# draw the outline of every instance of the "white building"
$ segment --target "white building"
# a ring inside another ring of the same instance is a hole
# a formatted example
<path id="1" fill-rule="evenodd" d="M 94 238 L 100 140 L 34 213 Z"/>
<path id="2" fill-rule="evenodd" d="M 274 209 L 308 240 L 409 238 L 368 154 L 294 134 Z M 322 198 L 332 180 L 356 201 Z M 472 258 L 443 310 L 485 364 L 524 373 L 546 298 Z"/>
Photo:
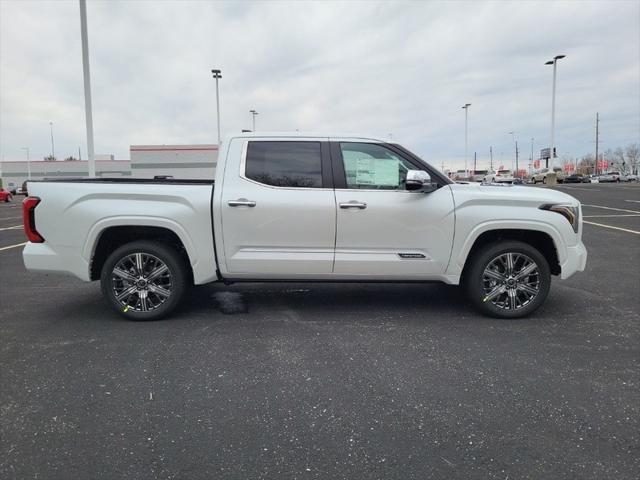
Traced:
<path id="1" fill-rule="evenodd" d="M 218 145 L 134 145 L 130 146 L 131 168 L 132 176 L 139 178 L 152 178 L 158 175 L 164 175 L 182 179 L 214 179 L 218 153 Z"/>
<path id="2" fill-rule="evenodd" d="M 32 180 L 47 178 L 74 177 L 84 177 L 88 176 L 88 161 L 56 161 L 52 162 L 42 161 L 32 161 L 28 163 L 25 161 L 8 161 L 0 162 L 0 176 L 3 188 L 10 190 L 14 190 L 22 186 L 22 183 L 30 177 Z M 101 177 L 110 177 L 131 176 L 131 168 L 129 160 L 96 160 L 96 176 Z"/>
<path id="3" fill-rule="evenodd" d="M 156 176 L 171 176 L 178 179 L 214 179 L 218 153 L 218 145 L 206 144 L 202 145 L 130 145 L 131 160 L 115 160 L 112 154 L 96 155 L 96 177 L 121 177 L 152 178 Z M 88 161 L 57 161 L 53 162 L 33 161 L 29 163 L 25 161 L 0 162 L 0 178 L 3 188 L 13 190 L 19 188 L 28 177 L 30 167 L 30 178 L 34 180 L 46 178 L 67 177 L 88 177 Z"/>

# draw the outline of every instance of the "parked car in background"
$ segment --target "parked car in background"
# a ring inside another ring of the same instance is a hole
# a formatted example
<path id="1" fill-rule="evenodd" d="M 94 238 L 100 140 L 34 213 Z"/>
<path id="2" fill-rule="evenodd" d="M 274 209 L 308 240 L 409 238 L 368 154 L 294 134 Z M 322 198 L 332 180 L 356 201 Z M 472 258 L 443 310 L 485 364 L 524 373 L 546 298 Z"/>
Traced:
<path id="1" fill-rule="evenodd" d="M 484 177 L 488 174 L 488 170 L 472 170 L 471 172 L 470 181 L 479 182 L 480 182 L 484 181 Z"/>
<path id="2" fill-rule="evenodd" d="M 639 181 L 639 176 L 635 174 L 629 174 L 631 175 L 627 175 L 627 181 L 630 182 L 635 182 Z"/>
<path id="3" fill-rule="evenodd" d="M 507 169 L 508 170 L 497 170 L 489 173 L 484 177 L 483 182 L 486 183 L 514 183 L 514 176 L 512 171 Z"/>
<path id="4" fill-rule="evenodd" d="M 627 181 L 627 177 L 625 175 L 618 171 L 611 171 L 613 172 L 608 172 L 600 175 L 599 178 L 599 182 L 613 182 L 618 183 L 623 181 Z"/>
<path id="5" fill-rule="evenodd" d="M 568 175 L 564 180 L 565 183 L 585 183 L 586 177 L 581 174 L 575 173 L 574 174 Z"/>
<path id="6" fill-rule="evenodd" d="M 469 179 L 467 175 L 467 171 L 465 170 L 458 170 L 451 175 L 451 179 L 454 181 L 468 181 Z"/>
<path id="7" fill-rule="evenodd" d="M 552 169 L 548 168 L 545 168 L 534 174 L 531 178 L 532 183 L 536 184 L 540 182 L 544 184 L 548 183 L 547 178 L 551 173 L 555 173 L 557 183 L 564 183 L 565 175 L 561 168 L 556 167 Z"/>
<path id="8" fill-rule="evenodd" d="M 6 187 L 5 189 L 10 193 L 13 195 L 16 195 L 18 186 L 17 185 L 16 183 L 12 182 L 8 182 Z"/>
<path id="9" fill-rule="evenodd" d="M 24 181 L 21 187 L 17 189 L 16 194 L 21 195 L 28 195 L 27 185 L 27 181 Z"/>
<path id="10" fill-rule="evenodd" d="M 9 191 L 4 189 L 0 189 L 0 202 L 11 202 L 12 200 L 12 195 Z"/>

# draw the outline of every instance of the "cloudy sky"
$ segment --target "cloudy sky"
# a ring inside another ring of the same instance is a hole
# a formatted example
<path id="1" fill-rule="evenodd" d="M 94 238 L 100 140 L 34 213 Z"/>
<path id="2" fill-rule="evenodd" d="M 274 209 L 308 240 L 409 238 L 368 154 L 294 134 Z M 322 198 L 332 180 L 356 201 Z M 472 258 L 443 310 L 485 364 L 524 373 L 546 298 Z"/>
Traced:
<path id="1" fill-rule="evenodd" d="M 602 147 L 613 148 L 640 141 L 640 1 L 356 2 L 290 2 L 132 1 L 88 1 L 89 39 L 96 153 L 113 153 L 118 158 L 129 158 L 130 144 L 216 143 L 215 87 L 209 70 L 221 67 L 221 121 L 223 134 L 251 127 L 250 109 L 258 109 L 257 130 L 270 131 L 297 130 L 361 133 L 394 139 L 436 165 L 451 168 L 464 164 L 464 103 L 469 103 L 469 152 L 477 151 L 480 167 L 488 164 L 489 146 L 493 146 L 495 162 L 511 165 L 514 143 L 508 132 L 515 131 L 525 159 L 530 156 L 532 137 L 536 153 L 549 142 L 552 68 L 543 64 L 558 53 L 568 55 L 558 66 L 556 141 L 560 155 L 579 156 L 594 151 L 595 114 L 600 111 Z M 57 158 L 86 153 L 86 144 L 78 0 L 26 1 L 0 0 L 0 155 L 7 161 L 24 159 L 22 147 L 29 146 L 32 158 L 40 159 L 50 152 L 49 121 L 53 122 Z"/>

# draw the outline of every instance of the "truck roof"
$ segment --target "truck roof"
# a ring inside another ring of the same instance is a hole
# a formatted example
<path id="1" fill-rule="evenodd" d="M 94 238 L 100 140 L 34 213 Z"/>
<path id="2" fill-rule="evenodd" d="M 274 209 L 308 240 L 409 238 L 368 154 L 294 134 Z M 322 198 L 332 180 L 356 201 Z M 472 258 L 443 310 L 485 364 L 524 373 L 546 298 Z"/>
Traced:
<path id="1" fill-rule="evenodd" d="M 385 143 L 392 143 L 394 142 L 383 139 L 377 138 L 373 136 L 349 133 L 323 132 L 297 132 L 299 131 L 289 132 L 244 132 L 236 134 L 232 134 L 227 136 L 228 139 L 237 138 L 301 138 L 321 138 L 344 139 L 364 140 Z"/>

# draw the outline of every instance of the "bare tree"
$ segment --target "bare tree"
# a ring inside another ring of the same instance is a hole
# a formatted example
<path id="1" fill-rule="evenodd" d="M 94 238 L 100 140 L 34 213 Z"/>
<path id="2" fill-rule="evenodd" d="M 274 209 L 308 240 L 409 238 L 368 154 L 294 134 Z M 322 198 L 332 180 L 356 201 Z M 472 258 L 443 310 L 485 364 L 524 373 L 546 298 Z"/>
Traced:
<path id="1" fill-rule="evenodd" d="M 49 162 L 53 162 L 57 160 L 55 156 L 51 155 L 49 155 L 44 157 L 44 161 Z"/>
<path id="2" fill-rule="evenodd" d="M 628 165 L 632 173 L 638 175 L 640 168 L 640 148 L 638 143 L 630 143 L 626 148 L 626 156 Z"/>
<path id="3" fill-rule="evenodd" d="M 623 165 L 625 164 L 625 160 L 624 149 L 621 147 L 617 147 L 613 152 L 613 156 L 612 161 L 613 159 L 614 167 L 615 169 L 620 171 L 624 170 Z"/>

